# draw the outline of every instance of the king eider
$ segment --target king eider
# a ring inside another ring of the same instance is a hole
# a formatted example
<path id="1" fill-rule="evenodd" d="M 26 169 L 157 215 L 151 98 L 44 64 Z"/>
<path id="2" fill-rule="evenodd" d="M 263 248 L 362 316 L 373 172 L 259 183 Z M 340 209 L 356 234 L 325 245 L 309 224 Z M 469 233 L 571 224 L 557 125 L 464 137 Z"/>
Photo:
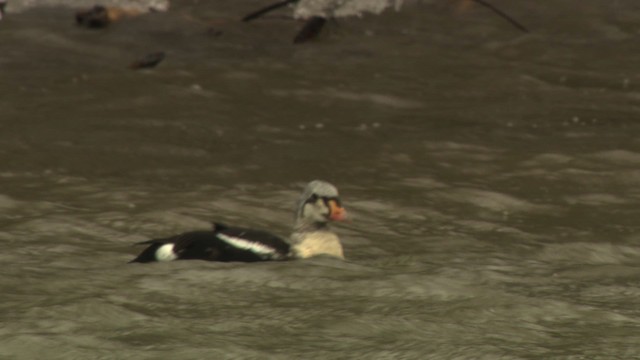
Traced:
<path id="1" fill-rule="evenodd" d="M 230 262 L 249 262 L 275 260 L 284 260 L 296 258 L 306 258 L 318 255 L 327 255 L 343 259 L 344 257 L 341 243 L 337 235 L 330 230 L 329 221 L 343 221 L 347 215 L 341 204 L 336 187 L 327 182 L 316 180 L 308 183 L 302 193 L 296 209 L 295 223 L 292 234 L 288 240 L 264 231 L 231 227 L 220 224 L 214 224 L 212 230 L 193 231 L 165 238 L 154 239 L 138 243 L 148 245 L 132 262 L 145 263 L 149 262 L 196 259 L 202 260 Z"/>

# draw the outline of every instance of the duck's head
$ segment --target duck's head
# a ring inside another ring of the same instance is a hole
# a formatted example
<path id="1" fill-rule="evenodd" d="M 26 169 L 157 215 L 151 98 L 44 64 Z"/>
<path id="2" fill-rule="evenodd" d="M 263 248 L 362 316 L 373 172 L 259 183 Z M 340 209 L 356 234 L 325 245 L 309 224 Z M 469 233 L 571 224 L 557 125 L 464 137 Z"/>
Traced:
<path id="1" fill-rule="evenodd" d="M 319 227 L 323 227 L 330 221 L 343 221 L 346 217 L 346 211 L 341 205 L 337 188 L 331 184 L 327 182 L 319 180 L 314 180 L 307 184 L 301 195 L 296 214 L 296 223 L 298 227 L 314 226 Z"/>

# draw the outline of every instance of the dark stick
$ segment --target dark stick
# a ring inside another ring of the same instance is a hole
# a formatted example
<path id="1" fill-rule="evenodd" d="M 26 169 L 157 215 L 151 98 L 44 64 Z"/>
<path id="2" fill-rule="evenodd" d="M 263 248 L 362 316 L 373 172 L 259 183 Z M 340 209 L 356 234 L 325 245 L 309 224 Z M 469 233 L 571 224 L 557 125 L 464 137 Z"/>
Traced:
<path id="1" fill-rule="evenodd" d="M 280 8 L 296 2 L 300 0 L 285 0 L 280 2 L 273 4 L 249 14 L 242 18 L 242 22 L 247 22 L 255 19 L 267 13 Z"/>
<path id="2" fill-rule="evenodd" d="M 492 5 L 483 0 L 472 0 L 477 3 L 482 5 L 490 9 L 513 25 L 520 30 L 526 33 L 530 31 L 521 24 L 505 13 Z"/>

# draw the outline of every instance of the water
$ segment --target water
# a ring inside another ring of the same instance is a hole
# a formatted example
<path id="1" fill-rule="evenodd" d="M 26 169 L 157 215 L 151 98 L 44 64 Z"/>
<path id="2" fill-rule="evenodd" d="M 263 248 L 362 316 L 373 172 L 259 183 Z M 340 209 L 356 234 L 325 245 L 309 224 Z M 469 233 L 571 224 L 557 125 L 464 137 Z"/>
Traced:
<path id="1" fill-rule="evenodd" d="M 302 23 L 288 19 L 294 13 L 286 9 L 246 25 L 237 20 L 265 2 L 173 2 L 169 11 L 128 20 L 96 32 L 73 26 L 73 8 L 22 8 L 13 0 L 0 27 L 0 235 L 3 271 L 0 277 L 0 359 L 306 358 L 439 359 L 632 359 L 640 357 L 639 262 L 640 143 L 638 139 L 638 5 L 632 1 L 594 2 L 577 7 L 569 0 L 545 4 L 493 1 L 533 31 L 524 35 L 482 7 L 441 2 L 406 3 L 398 10 L 329 22 L 317 42 L 295 46 L 290 43 Z M 282 263 L 226 264 L 191 261 L 146 265 L 127 264 L 141 249 L 130 245 L 149 238 L 208 227 L 212 220 L 288 234 L 294 203 L 303 184 L 316 177 L 336 183 L 353 220 L 336 228 L 344 244 L 347 262 L 322 258 Z M 160 49 L 168 58 L 155 69 L 135 72 L 126 67 L 135 60 Z"/>

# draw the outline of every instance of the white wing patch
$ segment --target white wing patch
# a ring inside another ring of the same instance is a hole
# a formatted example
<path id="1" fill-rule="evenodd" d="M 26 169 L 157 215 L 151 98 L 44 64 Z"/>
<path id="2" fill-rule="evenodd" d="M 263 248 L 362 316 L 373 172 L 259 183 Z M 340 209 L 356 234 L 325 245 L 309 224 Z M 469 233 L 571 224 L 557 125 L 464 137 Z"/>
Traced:
<path id="1" fill-rule="evenodd" d="M 235 237 L 230 236 L 220 233 L 216 234 L 219 239 L 236 248 L 250 251 L 264 258 L 276 257 L 278 256 L 277 251 L 273 248 L 258 242 L 252 241 L 246 239 Z"/>
<path id="2" fill-rule="evenodd" d="M 155 254 L 156 260 L 160 262 L 163 261 L 170 261 L 175 260 L 179 257 L 175 254 L 174 249 L 175 244 L 169 243 L 168 243 L 161 246 L 156 250 Z"/>

